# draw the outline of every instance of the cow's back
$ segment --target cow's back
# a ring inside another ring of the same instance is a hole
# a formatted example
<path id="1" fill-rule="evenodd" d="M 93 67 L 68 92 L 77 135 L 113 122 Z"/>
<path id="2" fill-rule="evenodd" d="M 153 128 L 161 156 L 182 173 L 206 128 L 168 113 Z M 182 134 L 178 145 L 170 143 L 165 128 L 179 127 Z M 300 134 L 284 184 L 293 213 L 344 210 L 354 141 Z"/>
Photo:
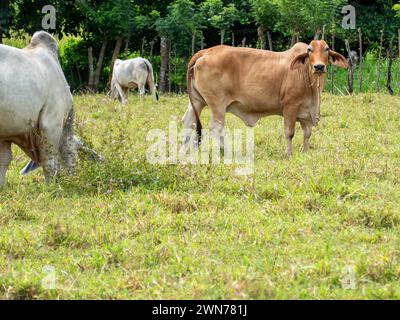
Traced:
<path id="1" fill-rule="evenodd" d="M 144 58 L 133 58 L 135 59 L 124 60 L 126 61 L 121 60 L 117 60 L 114 67 L 113 76 L 116 81 L 121 85 L 125 87 L 131 87 L 132 85 L 136 85 L 140 82 L 144 81 L 145 82 L 147 78 L 148 72 Z"/>
<path id="2" fill-rule="evenodd" d="M 72 98 L 69 87 L 59 63 L 46 48 L 39 46 L 28 48 L 22 50 L 6 46 L 0 46 L 0 138 L 5 138 L 11 136 L 25 134 L 32 130 L 32 126 L 36 126 L 41 112 L 45 107 L 53 109 L 57 113 L 61 113 L 65 118 L 72 105 Z"/>
<path id="3" fill-rule="evenodd" d="M 27 132 L 31 127 L 31 121 L 35 124 L 46 97 L 46 80 L 43 76 L 37 63 L 28 56 L 21 50 L 6 46 L 0 46 L 0 139 L 11 135 L 22 134 Z"/>
<path id="4" fill-rule="evenodd" d="M 240 110 L 227 110 L 230 111 L 239 111 L 242 113 L 267 114 L 281 114 L 281 108 L 282 88 L 290 75 L 290 65 L 296 55 L 305 51 L 307 44 L 298 44 L 290 50 L 283 52 L 275 52 L 245 48 L 237 48 L 226 46 L 218 46 L 204 51 L 201 56 L 196 62 L 194 68 L 194 79 L 196 88 L 206 101 L 211 97 L 219 96 L 222 105 L 230 106 L 232 103 L 234 108 L 240 108 Z"/>

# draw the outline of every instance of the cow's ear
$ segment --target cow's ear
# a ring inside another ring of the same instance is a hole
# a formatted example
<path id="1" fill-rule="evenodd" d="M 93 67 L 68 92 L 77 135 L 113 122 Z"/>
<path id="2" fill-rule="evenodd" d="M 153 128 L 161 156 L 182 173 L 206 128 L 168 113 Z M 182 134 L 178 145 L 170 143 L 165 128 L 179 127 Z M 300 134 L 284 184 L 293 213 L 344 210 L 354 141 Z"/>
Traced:
<path id="1" fill-rule="evenodd" d="M 329 53 L 329 55 L 331 63 L 339 67 L 347 69 L 349 66 L 348 62 L 346 58 L 340 54 L 334 51 L 330 50 Z"/>
<path id="2" fill-rule="evenodd" d="M 296 69 L 301 66 L 299 65 L 304 65 L 308 58 L 309 58 L 309 54 L 308 53 L 304 53 L 299 55 L 292 61 L 290 68 L 291 67 L 292 70 Z"/>

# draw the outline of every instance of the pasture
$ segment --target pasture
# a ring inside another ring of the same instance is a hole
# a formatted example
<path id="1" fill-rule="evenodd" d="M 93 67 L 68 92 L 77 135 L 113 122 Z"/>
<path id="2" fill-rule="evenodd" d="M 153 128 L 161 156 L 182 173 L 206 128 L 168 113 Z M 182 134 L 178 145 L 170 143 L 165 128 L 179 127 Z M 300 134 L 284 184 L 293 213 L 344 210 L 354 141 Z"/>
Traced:
<path id="1" fill-rule="evenodd" d="M 400 98 L 376 94 L 363 94 L 355 97 L 323 95 L 322 120 L 312 137 L 313 151 L 301 154 L 302 134 L 298 125 L 294 143 L 295 153 L 291 160 L 283 156 L 285 145 L 281 117 L 264 118 L 255 129 L 255 174 L 248 176 L 235 176 L 234 167 L 223 165 L 152 165 L 146 161 L 147 131 L 154 128 L 168 130 L 169 120 L 180 120 L 187 107 L 187 98 L 183 96 L 163 96 L 156 106 L 148 95 L 143 105 L 135 93 L 125 108 L 117 102 L 105 101 L 102 95 L 76 95 L 74 101 L 77 117 L 77 133 L 106 158 L 104 163 L 93 163 L 81 157 L 76 176 L 60 178 L 55 184 L 45 184 L 41 171 L 22 178 L 18 173 L 28 159 L 14 147 L 15 160 L 9 172 L 7 186 L 0 191 L 0 299 L 335 299 L 400 298 L 400 182 Z M 244 123 L 228 114 L 227 128 L 245 128 Z M 43 285 L 49 274 L 53 277 L 50 290 Z M 209 112 L 207 108 L 202 117 L 204 126 L 208 125 Z"/>

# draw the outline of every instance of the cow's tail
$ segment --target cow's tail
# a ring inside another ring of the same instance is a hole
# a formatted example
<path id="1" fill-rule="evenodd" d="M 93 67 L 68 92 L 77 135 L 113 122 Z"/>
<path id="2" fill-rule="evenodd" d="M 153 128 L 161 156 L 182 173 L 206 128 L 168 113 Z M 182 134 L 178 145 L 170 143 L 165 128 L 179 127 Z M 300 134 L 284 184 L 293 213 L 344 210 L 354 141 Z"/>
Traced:
<path id="1" fill-rule="evenodd" d="M 157 101 L 159 100 L 158 92 L 157 91 L 157 87 L 155 81 L 153 68 L 150 62 L 146 59 L 144 59 L 146 66 L 148 72 L 147 83 L 152 93 L 154 89 L 154 91 Z"/>
<path id="2" fill-rule="evenodd" d="M 201 97 L 200 93 L 197 90 L 194 86 L 193 82 L 194 78 L 194 68 L 198 59 L 200 59 L 205 53 L 204 49 L 195 54 L 191 59 L 188 65 L 187 78 L 187 91 L 190 103 L 194 112 L 196 120 L 196 130 L 198 138 L 198 142 L 200 145 L 202 138 L 202 126 L 199 114 L 194 105 L 193 100 L 193 95 L 196 94 L 200 96 Z"/>
<path id="3" fill-rule="evenodd" d="M 110 90 L 108 94 L 106 95 L 108 96 L 112 99 L 116 99 L 118 96 L 118 94 L 116 86 L 114 76 L 111 80 Z"/>

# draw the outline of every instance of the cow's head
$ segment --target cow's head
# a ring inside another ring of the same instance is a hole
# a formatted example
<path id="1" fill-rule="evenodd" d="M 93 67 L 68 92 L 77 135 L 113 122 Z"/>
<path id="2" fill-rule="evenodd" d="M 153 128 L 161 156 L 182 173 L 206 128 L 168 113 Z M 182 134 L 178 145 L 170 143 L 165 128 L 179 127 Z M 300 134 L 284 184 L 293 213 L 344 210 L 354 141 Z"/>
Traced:
<path id="1" fill-rule="evenodd" d="M 306 52 L 299 55 L 295 58 L 291 64 L 291 68 L 294 69 L 298 68 L 300 65 L 308 63 L 313 74 L 318 75 L 324 74 L 327 72 L 327 68 L 329 61 L 333 64 L 339 67 L 344 68 L 348 68 L 348 63 L 345 57 L 340 54 L 336 52 L 331 50 L 328 45 L 324 40 L 313 40 L 310 44 Z"/>

